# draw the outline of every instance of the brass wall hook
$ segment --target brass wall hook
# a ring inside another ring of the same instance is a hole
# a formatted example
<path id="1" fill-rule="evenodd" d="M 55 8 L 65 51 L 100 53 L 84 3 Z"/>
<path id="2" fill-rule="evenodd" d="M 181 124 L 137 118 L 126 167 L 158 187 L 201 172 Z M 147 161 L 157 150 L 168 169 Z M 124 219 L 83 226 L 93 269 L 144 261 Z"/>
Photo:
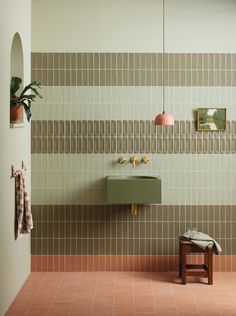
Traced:
<path id="1" fill-rule="evenodd" d="M 23 160 L 22 161 L 22 168 L 25 172 L 27 170 Z"/>
<path id="2" fill-rule="evenodd" d="M 14 178 L 16 175 L 16 170 L 14 166 L 12 164 L 11 166 L 11 177 L 9 178 Z M 23 160 L 22 159 L 21 165 L 21 169 L 25 171 L 26 173 L 26 169 L 27 170 Z"/>

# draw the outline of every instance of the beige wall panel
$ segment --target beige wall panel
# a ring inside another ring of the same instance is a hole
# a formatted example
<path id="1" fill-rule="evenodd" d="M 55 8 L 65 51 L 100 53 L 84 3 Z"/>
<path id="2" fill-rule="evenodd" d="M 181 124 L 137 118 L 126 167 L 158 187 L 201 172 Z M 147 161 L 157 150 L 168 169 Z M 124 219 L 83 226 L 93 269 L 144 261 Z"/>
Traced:
<path id="1" fill-rule="evenodd" d="M 27 177 L 29 189 L 30 189 L 30 125 L 26 122 L 24 128 L 17 128 L 13 129 L 9 127 L 9 94 L 10 72 L 10 57 L 12 40 L 15 32 L 19 32 L 22 41 L 24 61 L 24 79 L 28 84 L 30 80 L 30 42 L 31 34 L 30 30 L 31 20 L 31 4 L 29 0 L 20 1 L 16 0 L 2 0 L 0 3 L 0 19 L 1 23 L 0 32 L 0 64 L 1 74 L 0 78 L 1 94 L 0 106 L 1 110 L 0 127 L 0 143 L 1 147 L 0 162 L 0 202 L 1 200 L 0 214 L 1 218 L 0 225 L 1 236 L 0 241 L 0 255 L 1 259 L 0 280 L 0 315 L 3 315 L 30 272 L 30 236 L 26 235 L 19 240 L 15 241 L 14 237 L 15 203 L 14 199 L 15 189 L 15 185 L 14 180 L 10 178 L 12 164 L 17 168 L 21 168 L 21 162 L 23 159 L 27 167 Z"/>

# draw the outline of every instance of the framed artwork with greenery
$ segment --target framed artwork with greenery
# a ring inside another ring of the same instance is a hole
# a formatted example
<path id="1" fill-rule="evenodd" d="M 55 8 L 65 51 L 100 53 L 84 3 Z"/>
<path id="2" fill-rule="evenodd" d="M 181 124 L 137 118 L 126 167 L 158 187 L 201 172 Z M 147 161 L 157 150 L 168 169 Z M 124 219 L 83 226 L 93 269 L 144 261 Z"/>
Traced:
<path id="1" fill-rule="evenodd" d="M 225 131 L 226 129 L 226 108 L 198 108 L 197 111 L 197 130 L 200 131 Z"/>

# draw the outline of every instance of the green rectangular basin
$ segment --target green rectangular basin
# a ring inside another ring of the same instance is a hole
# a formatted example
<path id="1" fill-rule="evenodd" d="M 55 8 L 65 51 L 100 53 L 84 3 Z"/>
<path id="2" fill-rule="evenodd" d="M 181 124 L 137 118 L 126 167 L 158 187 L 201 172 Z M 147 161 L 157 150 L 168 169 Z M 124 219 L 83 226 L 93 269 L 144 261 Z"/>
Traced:
<path id="1" fill-rule="evenodd" d="M 157 177 L 145 176 L 107 176 L 107 203 L 112 204 L 161 204 L 161 179 Z"/>

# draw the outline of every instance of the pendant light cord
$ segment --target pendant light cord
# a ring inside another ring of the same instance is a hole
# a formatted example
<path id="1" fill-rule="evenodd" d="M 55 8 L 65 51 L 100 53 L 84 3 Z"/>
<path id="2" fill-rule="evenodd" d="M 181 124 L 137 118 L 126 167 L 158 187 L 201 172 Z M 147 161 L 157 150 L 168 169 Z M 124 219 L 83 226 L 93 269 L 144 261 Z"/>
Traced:
<path id="1" fill-rule="evenodd" d="M 162 42 L 163 48 L 162 65 L 162 93 L 163 109 L 163 115 L 165 112 L 165 82 L 164 67 L 164 63 L 165 57 L 164 59 L 165 53 L 165 0 L 163 0 L 163 17 L 162 21 L 163 23 L 162 28 L 163 26 Z"/>

